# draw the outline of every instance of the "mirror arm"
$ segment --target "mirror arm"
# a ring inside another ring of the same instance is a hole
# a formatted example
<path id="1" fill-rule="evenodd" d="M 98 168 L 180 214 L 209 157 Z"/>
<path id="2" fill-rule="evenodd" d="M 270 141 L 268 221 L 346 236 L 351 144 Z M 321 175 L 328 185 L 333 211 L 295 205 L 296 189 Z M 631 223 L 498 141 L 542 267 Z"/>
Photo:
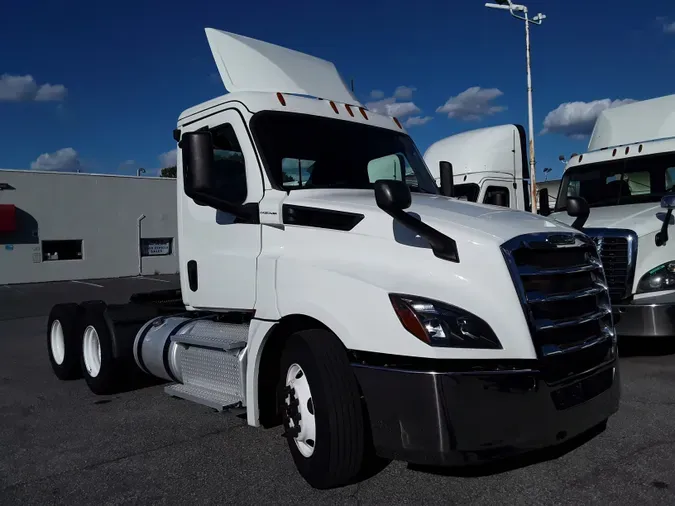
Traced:
<path id="1" fill-rule="evenodd" d="M 657 247 L 665 245 L 669 238 L 668 235 L 668 228 L 672 214 L 673 210 L 672 208 L 669 208 L 666 213 L 661 229 L 655 236 L 655 243 Z"/>
<path id="2" fill-rule="evenodd" d="M 571 226 L 576 229 L 580 231 L 582 231 L 583 227 L 585 224 L 587 220 L 587 216 L 580 216 L 575 219 Z"/>
<path id="3" fill-rule="evenodd" d="M 401 209 L 385 209 L 385 212 L 405 226 L 428 241 L 435 256 L 444 260 L 459 263 L 459 259 L 457 247 L 455 240 L 447 236 Z"/>
<path id="4" fill-rule="evenodd" d="M 236 205 L 216 197 L 199 192 L 195 192 L 191 197 L 196 203 L 202 203 L 222 212 L 231 214 L 247 222 L 258 223 L 260 218 L 257 214 L 257 205 L 250 206 L 248 205 Z"/>

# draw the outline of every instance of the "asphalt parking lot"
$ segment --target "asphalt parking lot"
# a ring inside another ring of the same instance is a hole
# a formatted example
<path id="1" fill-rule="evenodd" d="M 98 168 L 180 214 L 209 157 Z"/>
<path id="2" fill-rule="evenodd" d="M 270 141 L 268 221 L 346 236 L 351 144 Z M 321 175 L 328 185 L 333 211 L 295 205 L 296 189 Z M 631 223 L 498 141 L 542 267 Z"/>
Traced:
<path id="1" fill-rule="evenodd" d="M 46 350 L 46 316 L 53 302 L 72 300 L 101 299 L 111 302 L 124 302 L 132 292 L 178 287 L 176 276 L 139 278 L 0 287 L 0 504 L 187 504 L 191 503 L 286 504 L 566 504 L 674 504 L 675 496 L 675 353 L 660 354 L 657 346 L 642 347 L 633 343 L 621 362 L 623 397 L 619 413 L 611 419 L 606 431 L 583 445 L 512 462 L 507 466 L 484 468 L 472 473 L 412 468 L 396 461 L 365 482 L 333 491 L 314 491 L 297 475 L 280 428 L 265 430 L 248 427 L 241 417 L 169 397 L 157 385 L 105 398 L 91 394 L 83 380 L 62 383 L 51 373 Z"/>

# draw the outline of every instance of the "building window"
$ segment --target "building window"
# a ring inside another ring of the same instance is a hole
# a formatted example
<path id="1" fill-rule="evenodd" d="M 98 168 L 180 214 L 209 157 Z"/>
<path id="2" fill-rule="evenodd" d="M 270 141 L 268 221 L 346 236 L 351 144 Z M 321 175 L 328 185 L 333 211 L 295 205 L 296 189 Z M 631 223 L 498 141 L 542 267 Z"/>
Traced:
<path id="1" fill-rule="evenodd" d="M 42 257 L 43 261 L 72 260 L 80 260 L 83 258 L 82 245 L 83 240 L 44 240 L 42 243 Z"/>
<path id="2" fill-rule="evenodd" d="M 166 256 L 172 254 L 173 238 L 141 238 L 141 255 L 145 257 L 152 256 Z"/>

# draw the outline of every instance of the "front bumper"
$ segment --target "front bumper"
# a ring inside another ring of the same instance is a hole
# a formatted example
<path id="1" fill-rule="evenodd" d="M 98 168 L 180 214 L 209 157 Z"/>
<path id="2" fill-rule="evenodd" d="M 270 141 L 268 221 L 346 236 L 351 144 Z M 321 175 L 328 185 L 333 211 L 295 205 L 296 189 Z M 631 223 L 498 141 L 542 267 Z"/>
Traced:
<path id="1" fill-rule="evenodd" d="M 637 337 L 664 337 L 675 336 L 675 292 L 669 294 L 638 299 L 625 304 L 614 304 L 613 307 L 616 331 L 618 336 Z"/>
<path id="2" fill-rule="evenodd" d="M 606 364 L 551 386 L 542 371 L 534 369 L 451 372 L 440 373 L 353 364 L 365 398 L 376 452 L 383 457 L 424 465 L 447 466 L 478 464 L 554 445 L 584 433 L 600 425 L 618 410 L 620 394 L 618 362 L 614 360 Z"/>

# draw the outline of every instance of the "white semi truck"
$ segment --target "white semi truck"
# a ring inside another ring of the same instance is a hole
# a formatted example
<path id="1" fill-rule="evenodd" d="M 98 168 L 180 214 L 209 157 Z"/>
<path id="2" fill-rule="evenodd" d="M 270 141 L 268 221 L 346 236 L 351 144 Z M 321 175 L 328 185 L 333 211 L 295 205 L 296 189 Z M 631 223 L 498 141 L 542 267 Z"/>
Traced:
<path id="1" fill-rule="evenodd" d="M 435 180 L 440 184 L 440 162 L 446 162 L 451 164 L 454 177 L 454 196 L 472 202 L 478 202 L 502 206 L 525 211 L 531 211 L 529 169 L 526 156 L 526 138 L 524 129 L 521 125 L 507 124 L 462 132 L 442 139 L 432 144 L 424 153 L 424 159 Z"/>
<path id="2" fill-rule="evenodd" d="M 397 119 L 367 110 L 354 98 L 331 62 L 242 36 L 207 28 L 207 39 L 228 94 L 183 111 L 173 136 L 178 143 L 177 178 L 180 290 L 135 294 L 128 304 L 108 305 L 100 301 L 56 304 L 49 316 L 47 342 L 52 369 L 60 379 L 83 377 L 96 395 L 115 392 L 134 369 L 167 381 L 166 393 L 219 409 L 244 408 L 251 427 L 282 425 L 297 469 L 307 482 L 320 489 L 355 481 L 369 461 L 380 458 L 436 465 L 470 465 L 553 445 L 604 425 L 618 409 L 620 393 L 616 341 L 603 268 L 594 243 L 582 232 L 544 217 L 450 198 L 452 175 L 445 164 L 440 190 L 416 147 Z M 571 198 L 568 213 L 584 219 L 584 200 Z"/>
<path id="3" fill-rule="evenodd" d="M 566 212 L 570 198 L 581 197 L 587 201 L 591 211 L 583 231 L 597 241 L 609 287 L 618 336 L 645 337 L 675 337 L 675 238 L 669 238 L 669 226 L 675 223 L 672 216 L 673 188 L 675 181 L 675 94 L 604 110 L 596 121 L 586 153 L 573 156 L 567 163 L 551 218 L 568 224 L 571 220 Z"/>

